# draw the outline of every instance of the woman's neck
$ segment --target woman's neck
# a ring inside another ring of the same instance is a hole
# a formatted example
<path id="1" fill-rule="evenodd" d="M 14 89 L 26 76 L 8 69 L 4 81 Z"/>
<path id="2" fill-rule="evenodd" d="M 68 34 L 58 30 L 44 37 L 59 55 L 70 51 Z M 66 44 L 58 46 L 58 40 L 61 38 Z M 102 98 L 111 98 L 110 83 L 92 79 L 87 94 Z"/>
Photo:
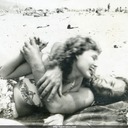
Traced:
<path id="1" fill-rule="evenodd" d="M 73 64 L 72 72 L 70 74 L 68 78 L 69 80 L 78 78 L 83 77 L 81 73 L 79 71 L 77 67 L 75 61 Z"/>

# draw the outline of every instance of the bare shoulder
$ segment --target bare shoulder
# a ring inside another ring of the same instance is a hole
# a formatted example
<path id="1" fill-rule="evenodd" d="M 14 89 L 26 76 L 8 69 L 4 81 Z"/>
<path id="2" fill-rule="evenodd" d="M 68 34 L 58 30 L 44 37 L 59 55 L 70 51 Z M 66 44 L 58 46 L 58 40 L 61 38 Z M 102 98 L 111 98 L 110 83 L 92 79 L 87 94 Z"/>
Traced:
<path id="1" fill-rule="evenodd" d="M 94 100 L 94 95 L 92 91 L 91 90 L 91 89 L 85 87 L 82 87 L 81 86 L 80 91 L 83 96 L 84 98 L 85 96 L 84 100 L 86 105 L 88 104 L 88 105 L 92 103 Z"/>

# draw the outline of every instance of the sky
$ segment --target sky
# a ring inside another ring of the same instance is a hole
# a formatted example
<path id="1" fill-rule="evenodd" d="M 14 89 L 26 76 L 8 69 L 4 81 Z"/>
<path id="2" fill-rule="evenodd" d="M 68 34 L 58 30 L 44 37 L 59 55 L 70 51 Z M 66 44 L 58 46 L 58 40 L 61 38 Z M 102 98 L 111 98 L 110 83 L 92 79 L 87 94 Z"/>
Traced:
<path id="1" fill-rule="evenodd" d="M 128 6 L 128 0 L 0 0 L 0 7 L 11 8 L 12 6 L 17 5 L 30 6 L 36 8 L 46 8 L 51 9 L 59 7 L 66 7 L 74 9 L 82 9 L 90 7 L 107 7 L 107 4 L 110 3 L 111 3 L 111 7 L 114 8 L 122 6 L 123 7 Z"/>

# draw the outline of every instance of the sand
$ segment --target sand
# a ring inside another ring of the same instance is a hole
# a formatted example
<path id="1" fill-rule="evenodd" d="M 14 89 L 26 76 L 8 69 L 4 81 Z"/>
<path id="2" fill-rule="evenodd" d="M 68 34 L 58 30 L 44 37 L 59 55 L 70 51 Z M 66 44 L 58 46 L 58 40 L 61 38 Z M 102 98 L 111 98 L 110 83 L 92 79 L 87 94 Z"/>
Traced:
<path id="1" fill-rule="evenodd" d="M 43 17 L 23 16 L 22 14 L 10 13 L 1 13 L 0 18 L 0 65 L 4 64 L 5 63 L 10 59 L 11 59 L 18 53 L 20 48 L 23 44 L 29 37 L 33 37 L 34 36 L 39 37 L 43 40 L 49 42 L 47 49 L 45 49 L 46 51 L 50 50 L 50 48 L 54 42 L 58 41 L 63 42 L 69 37 L 73 36 L 78 35 L 90 36 L 99 43 L 102 49 L 102 53 L 99 57 L 98 63 L 97 74 L 104 75 L 111 75 L 124 76 L 128 78 L 128 50 L 127 52 L 128 46 L 128 18 L 127 13 L 123 13 L 107 12 L 99 16 L 98 15 L 93 13 L 89 14 L 88 14 L 84 12 L 72 12 L 68 11 L 70 12 L 61 13 L 57 13 L 51 14 L 45 17 Z M 67 29 L 68 24 L 77 28 L 71 29 Z"/>

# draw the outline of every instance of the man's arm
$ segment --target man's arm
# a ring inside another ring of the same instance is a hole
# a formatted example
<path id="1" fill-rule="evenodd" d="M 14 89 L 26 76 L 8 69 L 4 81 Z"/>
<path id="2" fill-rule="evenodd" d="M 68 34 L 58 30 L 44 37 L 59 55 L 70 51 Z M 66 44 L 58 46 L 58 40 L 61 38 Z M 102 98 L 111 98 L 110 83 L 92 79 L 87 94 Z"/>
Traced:
<path id="1" fill-rule="evenodd" d="M 23 47 L 23 54 L 26 60 L 30 66 L 36 83 L 37 83 L 37 88 L 39 92 L 39 95 L 44 96 L 45 93 L 45 95 L 49 92 L 51 92 L 49 96 L 49 97 L 53 97 L 53 94 L 56 94 L 57 90 L 59 89 L 61 93 L 61 82 L 62 84 L 61 74 L 62 74 L 60 69 L 56 67 L 56 68 L 53 69 L 49 72 L 48 70 L 45 74 L 45 70 L 46 70 L 44 65 L 46 65 L 46 61 L 45 64 L 42 60 L 42 59 L 39 49 L 35 43 L 34 40 L 30 40 L 30 42 L 25 43 L 25 45 Z M 56 77 L 57 79 L 54 79 L 54 78 L 55 75 Z M 54 85 L 54 81 L 55 80 L 55 83 Z M 42 93 L 43 91 L 43 95 Z"/>
<path id="2" fill-rule="evenodd" d="M 50 101 L 55 95 L 57 93 L 60 95 L 58 96 L 62 96 L 62 72 L 58 66 L 57 66 L 55 67 L 54 68 L 54 69 L 47 70 L 45 74 L 43 75 L 42 75 L 41 79 L 37 82 L 37 86 L 39 94 L 42 98 L 46 96 L 48 93 L 49 95 L 47 98 L 48 101 Z"/>
<path id="3" fill-rule="evenodd" d="M 56 65 L 53 69 L 48 69 L 46 72 L 37 83 L 37 88 L 38 86 L 39 94 L 42 96 L 40 97 L 44 97 L 48 94 L 50 95 L 47 98 L 48 101 L 52 99 L 57 92 L 60 95 L 58 96 L 62 96 L 62 72 L 59 66 L 60 65 Z M 57 42 L 56 44 L 55 42 L 52 48 L 49 56 L 51 57 L 55 55 L 53 54 L 56 54 L 56 52 L 62 52 L 60 51 L 64 49 L 63 48 L 64 44 Z M 48 63 L 44 62 L 44 65 L 48 65 Z M 59 51 L 58 49 L 59 46 Z M 52 92 L 51 90 L 52 87 Z"/>
<path id="4" fill-rule="evenodd" d="M 46 108 L 50 111 L 49 112 L 53 113 L 57 113 L 66 114 L 72 113 L 84 108 L 89 106 L 94 100 L 94 96 L 92 92 L 89 88 L 83 88 L 81 87 L 78 92 L 71 92 L 66 94 L 61 97 L 57 96 L 59 95 L 57 93 L 54 98 L 49 102 L 45 101 Z"/>

